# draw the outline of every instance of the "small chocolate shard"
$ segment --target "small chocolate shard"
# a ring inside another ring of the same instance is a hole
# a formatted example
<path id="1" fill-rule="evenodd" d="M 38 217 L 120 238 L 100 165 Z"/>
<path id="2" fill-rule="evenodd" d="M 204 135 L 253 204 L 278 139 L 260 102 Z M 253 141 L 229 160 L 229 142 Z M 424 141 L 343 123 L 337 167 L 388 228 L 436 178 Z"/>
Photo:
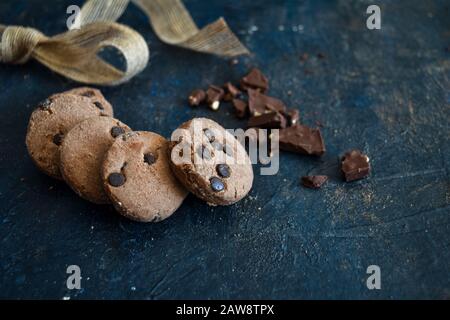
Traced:
<path id="1" fill-rule="evenodd" d="M 370 167 L 369 158 L 359 150 L 353 150 L 346 153 L 342 159 L 341 169 L 344 174 L 345 180 L 349 182 L 365 178 L 370 174 Z"/>
<path id="2" fill-rule="evenodd" d="M 248 123 L 248 127 L 253 127 L 269 129 L 279 129 L 286 128 L 287 121 L 286 120 L 284 116 L 278 112 L 274 111 L 274 112 L 267 113 L 257 116 L 253 116 L 249 119 Z"/>
<path id="3" fill-rule="evenodd" d="M 189 101 L 190 106 L 197 106 L 204 102 L 206 98 L 206 94 L 204 90 L 199 89 L 195 89 L 190 95 L 188 99 Z"/>
<path id="4" fill-rule="evenodd" d="M 323 139 L 321 133 L 319 129 L 313 129 L 303 125 L 298 124 L 287 128 L 280 130 L 279 137 L 279 142 L 281 151 L 282 150 L 299 153 L 301 154 L 322 156 L 325 152 L 325 147 Z"/>
<path id="5" fill-rule="evenodd" d="M 247 115 L 248 108 L 248 104 L 244 101 L 240 99 L 233 99 L 232 102 L 233 106 L 235 110 L 236 116 L 239 118 L 245 118 Z"/>
<path id="6" fill-rule="evenodd" d="M 286 118 L 287 122 L 287 126 L 293 126 L 300 122 L 300 114 L 298 110 L 296 109 L 288 109 L 286 110 L 281 112 L 284 117 Z"/>
<path id="7" fill-rule="evenodd" d="M 249 109 L 251 116 L 255 116 L 274 111 L 281 112 L 285 111 L 286 107 L 284 103 L 280 100 L 263 94 L 255 90 L 248 90 L 249 100 Z"/>
<path id="8" fill-rule="evenodd" d="M 223 89 L 219 87 L 211 84 L 206 92 L 206 99 L 207 103 L 211 109 L 216 110 L 219 108 L 220 102 L 222 99 L 225 93 Z"/>
<path id="9" fill-rule="evenodd" d="M 226 92 L 224 95 L 223 100 L 228 102 L 233 100 L 233 99 L 238 97 L 240 96 L 242 92 L 235 86 L 230 82 L 227 82 L 224 86 L 224 88 Z"/>
<path id="10" fill-rule="evenodd" d="M 302 177 L 302 183 L 305 187 L 313 189 L 317 189 L 321 188 L 323 184 L 325 184 L 328 180 L 328 176 L 324 175 L 317 175 L 315 176 L 306 176 Z"/>
<path id="11" fill-rule="evenodd" d="M 257 68 L 253 68 L 248 74 L 241 79 L 240 84 L 241 88 L 244 90 L 252 89 L 257 90 L 263 93 L 267 92 L 269 88 L 269 81 L 267 77 L 258 69 Z"/>

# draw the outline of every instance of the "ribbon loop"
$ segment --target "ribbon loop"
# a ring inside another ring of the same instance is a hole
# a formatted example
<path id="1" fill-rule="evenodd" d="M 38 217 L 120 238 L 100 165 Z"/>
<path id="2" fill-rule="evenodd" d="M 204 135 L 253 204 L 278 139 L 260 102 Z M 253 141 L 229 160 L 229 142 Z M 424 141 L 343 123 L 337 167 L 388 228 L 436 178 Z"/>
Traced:
<path id="1" fill-rule="evenodd" d="M 19 64 L 25 64 L 31 57 L 35 48 L 41 40 L 46 38 L 43 34 L 36 30 L 31 28 L 26 28 L 18 26 L 10 26 L 3 29 L 1 37 L 0 57 L 0 61 L 4 63 Z"/>

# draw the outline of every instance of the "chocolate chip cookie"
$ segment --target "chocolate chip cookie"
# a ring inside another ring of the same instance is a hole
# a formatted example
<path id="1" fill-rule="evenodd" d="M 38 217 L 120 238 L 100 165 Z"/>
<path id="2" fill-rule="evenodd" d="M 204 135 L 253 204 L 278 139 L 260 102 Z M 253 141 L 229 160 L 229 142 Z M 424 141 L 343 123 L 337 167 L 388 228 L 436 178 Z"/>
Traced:
<path id="1" fill-rule="evenodd" d="M 209 119 L 203 118 L 196 118 L 184 124 L 172 134 L 172 140 L 170 149 L 171 155 L 171 167 L 176 176 L 188 190 L 211 205 L 230 205 L 237 202 L 247 195 L 253 184 L 253 172 L 251 162 L 242 144 L 230 133 L 217 123 Z"/>
<path id="2" fill-rule="evenodd" d="M 79 123 L 68 132 L 64 139 L 60 149 L 60 167 L 63 178 L 74 191 L 83 198 L 92 202 L 99 204 L 110 203 L 109 199 L 104 191 L 101 176 L 101 169 L 105 153 L 107 152 L 116 138 L 125 133 L 131 131 L 128 126 L 115 119 L 108 117 L 93 117 Z"/>
<path id="3" fill-rule="evenodd" d="M 112 117 L 114 116 L 113 107 L 106 99 L 103 95 L 100 90 L 94 88 L 88 87 L 80 87 L 54 95 L 57 96 L 63 94 L 71 94 L 85 97 L 90 99 L 96 108 L 97 108 L 105 115 Z"/>
<path id="4" fill-rule="evenodd" d="M 130 132 L 124 134 L 115 141 L 105 156 L 102 168 L 102 177 L 105 190 L 117 210 L 123 215 L 136 221 L 149 222 L 157 222 L 165 219 L 172 215 L 180 206 L 189 192 L 177 181 L 170 168 L 168 153 L 169 142 L 159 135 L 151 132 Z"/>
<path id="5" fill-rule="evenodd" d="M 95 106 L 90 98 L 69 94 L 54 96 L 40 103 L 38 107 L 32 114 L 29 122 L 26 140 L 27 149 L 31 157 L 36 164 L 42 171 L 50 176 L 58 179 L 62 179 L 59 168 L 59 149 L 65 136 L 70 129 L 78 123 L 92 117 L 99 116 L 103 113 Z"/>

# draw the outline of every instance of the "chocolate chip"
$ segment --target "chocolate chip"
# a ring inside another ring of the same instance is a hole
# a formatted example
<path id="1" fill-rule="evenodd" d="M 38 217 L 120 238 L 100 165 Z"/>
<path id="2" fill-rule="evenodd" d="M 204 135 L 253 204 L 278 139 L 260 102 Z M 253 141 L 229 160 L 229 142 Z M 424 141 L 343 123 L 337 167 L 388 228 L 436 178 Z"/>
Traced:
<path id="1" fill-rule="evenodd" d="M 223 148 L 223 152 L 229 156 L 231 157 L 233 156 L 233 152 L 231 147 L 227 145 L 224 145 Z"/>
<path id="2" fill-rule="evenodd" d="M 194 90 L 190 95 L 188 99 L 191 106 L 197 106 L 204 102 L 206 98 L 206 94 L 204 90 L 198 89 L 196 90 Z"/>
<path id="3" fill-rule="evenodd" d="M 273 111 L 282 112 L 286 110 L 285 104 L 280 100 L 276 98 L 265 95 L 255 90 L 248 90 L 249 100 L 249 111 L 252 116 L 259 115 L 269 112 Z"/>
<path id="4" fill-rule="evenodd" d="M 114 126 L 111 130 L 111 132 L 110 132 L 113 138 L 115 138 L 125 133 L 125 131 L 122 127 L 116 126 Z"/>
<path id="5" fill-rule="evenodd" d="M 359 150 L 353 150 L 346 153 L 342 159 L 341 168 L 347 182 L 349 182 L 367 177 L 370 172 L 370 167 L 369 158 Z"/>
<path id="6" fill-rule="evenodd" d="M 218 192 L 223 191 L 225 188 L 225 186 L 221 179 L 220 179 L 216 177 L 212 177 L 210 180 L 210 184 L 213 191 Z"/>
<path id="7" fill-rule="evenodd" d="M 298 123 L 300 119 L 300 115 L 298 110 L 296 109 L 289 109 L 287 110 L 282 112 L 282 113 L 287 120 L 288 124 L 288 126 L 292 126 Z"/>
<path id="8" fill-rule="evenodd" d="M 94 104 L 98 109 L 103 110 L 104 110 L 104 108 L 102 104 L 100 102 L 96 101 L 95 103 L 94 101 Z"/>
<path id="9" fill-rule="evenodd" d="M 231 176 L 231 170 L 229 166 L 225 164 L 220 164 L 216 166 L 216 170 L 220 177 L 227 178 Z"/>
<path id="10" fill-rule="evenodd" d="M 230 101 L 233 99 L 238 97 L 241 93 L 241 91 L 235 86 L 230 82 L 227 82 L 224 86 L 226 92 L 223 98 L 225 102 L 226 101 Z"/>
<path id="11" fill-rule="evenodd" d="M 197 150 L 197 154 L 198 154 L 200 158 L 208 160 L 212 159 L 211 158 L 211 153 L 208 148 L 207 148 L 204 146 L 200 146 Z"/>
<path id="12" fill-rule="evenodd" d="M 208 129 L 204 129 L 203 131 L 206 137 L 208 138 L 209 142 L 214 142 L 215 140 L 214 132 L 212 130 Z"/>
<path id="13" fill-rule="evenodd" d="M 108 178 L 108 182 L 111 186 L 115 187 L 119 187 L 125 184 L 126 180 L 125 176 L 121 173 L 111 173 Z"/>
<path id="14" fill-rule="evenodd" d="M 51 106 L 52 102 L 50 99 L 45 99 L 47 100 L 42 101 L 38 104 L 38 108 L 40 108 L 42 110 L 46 110 Z"/>
<path id="15" fill-rule="evenodd" d="M 325 152 L 325 147 L 323 139 L 321 133 L 319 129 L 312 129 L 306 126 L 301 125 L 297 124 L 297 125 L 285 129 L 281 129 L 279 133 L 279 145 L 281 150 L 289 151 L 298 153 L 302 154 L 322 156 Z"/>
<path id="16" fill-rule="evenodd" d="M 148 164 L 149 165 L 151 165 L 155 163 L 157 158 L 151 153 L 147 153 L 145 154 L 144 155 L 144 162 Z"/>
<path id="17" fill-rule="evenodd" d="M 96 95 L 95 94 L 92 90 L 91 90 L 89 90 L 84 92 L 80 95 L 82 96 L 90 98 Z"/>
<path id="18" fill-rule="evenodd" d="M 224 91 L 223 89 L 219 87 L 211 84 L 206 92 L 206 99 L 208 104 L 212 109 L 217 110 L 219 105 L 220 99 L 221 101 L 224 95 Z"/>
<path id="19" fill-rule="evenodd" d="M 53 139 L 53 143 L 58 146 L 60 146 L 62 144 L 64 136 L 62 133 L 57 133 L 59 134 L 54 135 Z"/>
<path id="20" fill-rule="evenodd" d="M 328 176 L 323 175 L 320 175 L 316 176 L 306 176 L 302 177 L 302 183 L 305 187 L 313 189 L 318 189 L 328 180 Z"/>

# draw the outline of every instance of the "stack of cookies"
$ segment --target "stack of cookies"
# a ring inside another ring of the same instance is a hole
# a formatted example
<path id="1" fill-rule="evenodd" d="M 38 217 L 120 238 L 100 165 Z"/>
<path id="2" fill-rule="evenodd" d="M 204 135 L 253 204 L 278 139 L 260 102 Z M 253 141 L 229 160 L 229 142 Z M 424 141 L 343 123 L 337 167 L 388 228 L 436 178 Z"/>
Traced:
<path id="1" fill-rule="evenodd" d="M 211 205 L 229 205 L 237 202 L 247 195 L 251 188 L 253 180 L 252 166 L 245 150 L 239 142 L 220 125 L 211 120 L 202 118 L 192 120 L 182 125 L 174 133 L 175 138 L 172 143 L 156 133 L 143 131 L 135 132 L 128 126 L 113 117 L 113 108 L 99 90 L 85 87 L 53 95 L 40 104 L 36 110 L 32 113 L 27 132 L 26 143 L 29 153 L 38 168 L 51 177 L 64 180 L 81 197 L 94 203 L 101 204 L 112 203 L 119 213 L 133 220 L 145 222 L 159 222 L 171 216 L 181 205 L 188 194 L 188 190 Z"/>

